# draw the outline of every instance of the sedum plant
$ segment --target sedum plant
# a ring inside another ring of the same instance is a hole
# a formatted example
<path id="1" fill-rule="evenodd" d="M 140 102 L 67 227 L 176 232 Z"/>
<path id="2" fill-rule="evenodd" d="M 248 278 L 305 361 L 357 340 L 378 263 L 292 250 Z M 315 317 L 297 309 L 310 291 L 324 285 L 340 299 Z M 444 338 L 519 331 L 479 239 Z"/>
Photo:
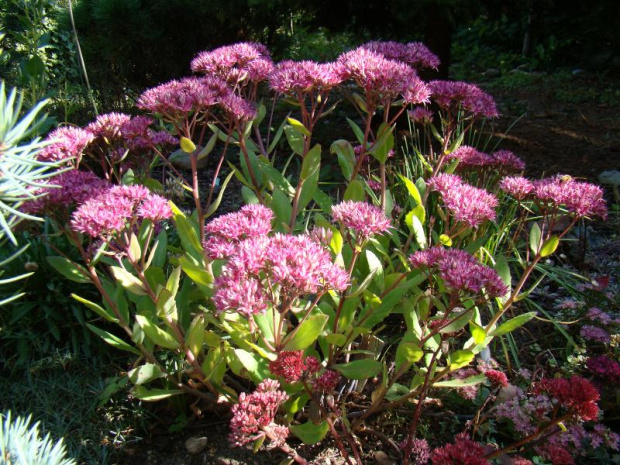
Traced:
<path id="1" fill-rule="evenodd" d="M 76 464 L 75 460 L 66 457 L 65 447 L 61 440 L 55 443 L 48 434 L 42 438 L 40 434 L 40 423 L 31 424 L 31 417 L 19 417 L 13 418 L 10 411 L 1 415 L 0 434 L 0 464 L 5 465 L 72 465 Z"/>
<path id="2" fill-rule="evenodd" d="M 540 283 L 539 266 L 579 220 L 607 216 L 601 188 L 563 176 L 532 181 L 520 176 L 525 164 L 511 152 L 485 153 L 463 143 L 481 122 L 499 115 L 492 97 L 476 86 L 463 82 L 422 81 L 415 70 L 437 67 L 438 59 L 420 43 L 371 42 L 341 55 L 335 63 L 291 62 L 273 63 L 265 46 L 245 42 L 198 54 L 191 67 L 198 75 L 172 81 L 143 92 L 137 104 L 153 118 L 141 120 L 146 143 L 134 146 L 125 125 L 134 120 L 119 114 L 103 115 L 85 129 L 69 128 L 54 133 L 42 157 L 71 163 L 56 190 L 24 207 L 50 216 L 58 233 L 66 234 L 83 257 L 79 263 L 59 255 L 48 259 L 68 280 L 92 283 L 103 296 L 99 303 L 73 295 L 102 319 L 89 327 L 111 345 L 137 357 L 128 377 L 136 397 L 150 402 L 186 395 L 197 415 L 232 407 L 231 444 L 279 448 L 297 463 L 307 463 L 288 440 L 292 435 L 309 445 L 331 435 L 347 463 L 363 463 L 363 451 L 354 436 L 368 433 L 367 420 L 396 409 L 406 409 L 411 419 L 398 451 L 404 463 L 487 463 L 545 435 L 557 434 L 564 422 L 591 420 L 572 404 L 525 439 L 490 452 L 466 434 L 433 452 L 417 435 L 430 393 L 451 390 L 459 393 L 480 385 L 496 393 L 508 380 L 490 355 L 503 338 L 535 317 L 535 312 L 521 313 L 516 305 Z M 170 157 L 183 153 L 188 159 L 192 179 L 174 173 L 192 194 L 194 212 L 186 212 L 149 189 L 159 186 L 148 177 L 154 162 L 169 166 Z M 315 129 L 346 100 L 358 117 L 346 120 L 352 132 L 333 142 L 328 151 L 315 142 Z M 246 205 L 237 211 L 212 219 L 232 175 L 240 181 Z M 330 156 L 340 185 L 328 192 L 320 182 L 321 164 Z M 200 190 L 198 160 L 214 157 L 215 175 L 206 191 Z M 216 181 L 226 160 L 238 154 L 237 160 L 216 196 Z M 409 140 L 396 133 L 396 121 L 405 116 L 413 126 Z M 291 111 L 278 127 L 273 121 L 277 105 L 290 105 Z M 171 155 L 173 141 L 178 141 L 181 150 Z M 126 176 L 135 166 L 139 176 Z"/>

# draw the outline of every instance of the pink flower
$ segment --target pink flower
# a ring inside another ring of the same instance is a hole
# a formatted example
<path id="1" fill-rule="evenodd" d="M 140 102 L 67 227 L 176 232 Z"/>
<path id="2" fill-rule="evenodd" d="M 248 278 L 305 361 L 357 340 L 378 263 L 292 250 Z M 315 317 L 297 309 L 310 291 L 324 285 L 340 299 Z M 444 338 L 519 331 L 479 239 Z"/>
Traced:
<path id="1" fill-rule="evenodd" d="M 489 369 L 484 371 L 484 374 L 491 383 L 491 384 L 506 387 L 508 386 L 508 380 L 506 374 L 497 370 Z"/>
<path id="2" fill-rule="evenodd" d="M 262 284 L 258 279 L 249 277 L 243 279 L 239 279 L 226 273 L 215 280 L 215 285 L 217 289 L 213 299 L 216 308 L 218 312 L 233 310 L 248 318 L 255 314 L 263 313 L 267 310 L 268 304 L 267 298 L 262 288 Z"/>
<path id="3" fill-rule="evenodd" d="M 27 202 L 22 205 L 22 209 L 27 212 L 35 213 L 46 212 L 49 214 L 53 211 L 58 209 L 67 210 L 82 203 L 92 197 L 96 196 L 101 191 L 111 187 L 110 183 L 98 177 L 92 173 L 74 169 L 62 173 L 54 177 L 50 182 L 50 187 L 36 189 L 33 194 L 41 197 Z"/>
<path id="4" fill-rule="evenodd" d="M 597 321 L 605 325 L 611 324 L 615 320 L 609 314 L 596 307 L 591 307 L 587 312 L 587 317 L 592 321 Z"/>
<path id="5" fill-rule="evenodd" d="M 326 393 L 330 393 L 334 391 L 338 385 L 341 379 L 341 375 L 337 372 L 332 370 L 325 370 L 314 382 L 314 387 L 317 391 Z"/>
<path id="6" fill-rule="evenodd" d="M 278 442 L 284 443 L 288 435 L 288 429 L 277 424 L 273 421 L 280 405 L 286 401 L 288 397 L 286 393 L 279 390 L 280 384 L 274 380 L 266 379 L 260 383 L 254 392 L 250 394 L 243 393 L 239 394 L 239 402 L 231 408 L 232 417 L 230 424 L 231 431 L 229 438 L 231 445 L 239 447 L 265 436 L 266 430 L 276 437 Z"/>
<path id="7" fill-rule="evenodd" d="M 439 191 L 442 196 L 444 204 L 456 221 L 466 223 L 470 228 L 475 228 L 487 220 L 494 220 L 496 216 L 495 208 L 497 207 L 499 202 L 495 196 L 483 189 L 477 188 L 463 182 L 457 175 L 445 174 L 440 174 L 429 179 L 428 184 L 431 189 Z"/>
<path id="8" fill-rule="evenodd" d="M 503 296 L 507 293 L 508 289 L 495 270 L 481 264 L 471 255 L 463 250 L 435 247 L 416 252 L 409 257 L 413 266 L 417 268 L 430 268 L 438 271 L 446 286 L 458 290 L 476 293 L 480 293 L 484 289 L 490 298 Z"/>
<path id="9" fill-rule="evenodd" d="M 484 458 L 486 452 L 484 446 L 471 440 L 464 432 L 456 436 L 454 444 L 448 444 L 440 448 L 434 449 L 431 454 L 431 460 L 434 465 L 490 465 L 490 462 Z"/>
<path id="10" fill-rule="evenodd" d="M 607 208 L 602 189 L 598 186 L 589 183 L 576 181 L 569 176 L 557 175 L 557 176 L 540 180 L 534 182 L 534 193 L 540 202 L 545 204 L 549 204 L 553 207 L 564 205 L 568 211 L 579 217 L 599 216 L 604 219 L 607 217 Z"/>
<path id="11" fill-rule="evenodd" d="M 459 168 L 469 167 L 478 167 L 491 166 L 495 163 L 493 157 L 485 153 L 479 151 L 473 147 L 464 145 L 462 145 L 451 153 L 447 158 L 450 159 L 459 159 Z"/>
<path id="12" fill-rule="evenodd" d="M 231 120 L 237 122 L 248 122 L 254 119 L 257 113 L 255 108 L 250 102 L 235 94 L 230 93 L 221 97 L 219 105 L 226 113 Z"/>
<path id="13" fill-rule="evenodd" d="M 620 380 L 620 364 L 616 361 L 604 355 L 600 355 L 598 356 L 589 358 L 586 365 L 589 371 L 595 376 L 609 383 L 617 384 Z"/>
<path id="14" fill-rule="evenodd" d="M 94 139 L 93 134 L 81 128 L 70 126 L 62 126 L 53 131 L 47 136 L 46 141 L 50 143 L 40 151 L 37 157 L 40 161 L 53 162 L 57 162 L 71 158 L 80 159 L 84 150 Z"/>
<path id="15" fill-rule="evenodd" d="M 105 138 L 109 143 L 114 140 L 122 137 L 121 130 L 122 132 L 122 127 L 130 122 L 131 116 L 126 114 L 113 112 L 106 114 L 98 115 L 95 121 L 90 123 L 85 129 L 89 131 L 97 138 Z"/>
<path id="16" fill-rule="evenodd" d="M 477 117 L 495 118 L 499 116 L 494 99 L 476 86 L 468 83 L 455 81 L 437 81 L 432 81 L 428 84 L 431 90 L 433 99 L 438 105 L 444 109 L 450 109 L 455 111 L 461 108 Z"/>
<path id="17" fill-rule="evenodd" d="M 399 61 L 406 63 L 416 68 L 430 68 L 437 69 L 440 63 L 439 58 L 435 55 L 423 44 L 419 42 L 413 42 L 405 44 L 391 41 L 372 41 L 360 46 L 366 49 L 383 55 L 387 59 Z"/>
<path id="18" fill-rule="evenodd" d="M 141 218 L 148 219 L 155 223 L 172 217 L 172 210 L 167 199 L 163 197 L 155 195 L 151 195 L 141 203 L 136 214 Z"/>
<path id="19" fill-rule="evenodd" d="M 418 106 L 408 112 L 409 117 L 413 122 L 425 125 L 432 123 L 433 119 L 433 112 L 425 107 Z"/>
<path id="20" fill-rule="evenodd" d="M 288 383 L 293 383 L 298 381 L 306 374 L 313 374 L 320 370 L 320 364 L 316 358 L 311 356 L 304 357 L 303 351 L 284 351 L 279 353 L 277 359 L 269 363 L 269 369 L 274 375 L 282 377 Z"/>
<path id="21" fill-rule="evenodd" d="M 249 81 L 257 83 L 266 79 L 274 67 L 268 49 L 260 43 L 242 42 L 199 53 L 191 62 L 191 71 L 217 76 L 234 85 Z"/>
<path id="22" fill-rule="evenodd" d="M 591 340 L 597 342 L 604 343 L 608 343 L 611 339 L 609 333 L 604 329 L 596 326 L 588 325 L 583 325 L 580 331 L 580 335 L 585 339 Z"/>
<path id="23" fill-rule="evenodd" d="M 270 87 L 280 94 L 288 94 L 297 97 L 298 95 L 313 92 L 326 92 L 341 84 L 346 79 L 347 75 L 345 67 L 338 63 L 319 63 L 311 61 L 285 61 L 278 64 L 275 69 L 271 74 L 269 78 Z"/>
<path id="24" fill-rule="evenodd" d="M 340 55 L 338 62 L 344 66 L 351 78 L 368 94 L 373 96 L 385 104 L 398 98 L 403 98 L 406 103 L 428 103 L 431 90 L 418 78 L 416 71 L 404 63 L 386 58 L 381 54 L 361 47 Z"/>
<path id="25" fill-rule="evenodd" d="M 153 214 L 157 221 L 168 218 L 172 212 L 161 205 L 168 202 L 159 196 L 153 194 L 144 186 L 133 185 L 131 186 L 114 186 L 102 191 L 79 206 L 72 216 L 71 225 L 72 229 L 78 232 L 83 233 L 95 238 L 103 238 L 120 232 L 126 228 L 136 224 L 136 222 L 144 218 L 142 214 Z M 144 205 L 145 211 L 140 210 Z"/>
<path id="26" fill-rule="evenodd" d="M 431 452 L 430 447 L 428 443 L 425 439 L 419 439 L 415 438 L 411 441 L 411 445 L 409 449 L 409 456 L 410 462 L 414 465 L 425 465 L 429 463 Z M 400 448 L 404 451 L 408 446 L 408 441 L 404 440 L 399 444 Z"/>
<path id="27" fill-rule="evenodd" d="M 458 395 L 467 400 L 474 400 L 476 397 L 479 389 L 479 385 L 473 385 L 469 386 L 465 386 L 457 388 L 456 391 Z M 478 370 L 471 368 L 463 368 L 456 371 L 451 374 L 451 379 L 465 379 L 479 374 Z"/>
<path id="28" fill-rule="evenodd" d="M 495 152 L 491 155 L 497 168 L 503 171 L 509 171 L 520 172 L 525 170 L 525 164 L 522 159 L 516 156 L 513 152 L 506 150 L 501 150 Z"/>
<path id="29" fill-rule="evenodd" d="M 376 234 L 380 234 L 387 231 L 391 228 L 391 224 L 390 220 L 380 208 L 365 202 L 345 201 L 332 207 L 332 216 L 335 221 L 341 223 L 343 227 L 354 230 L 356 234 L 358 242 L 364 242 L 372 236 Z"/>
<path id="30" fill-rule="evenodd" d="M 209 76 L 207 77 L 192 77 L 171 81 L 145 91 L 139 98 L 137 102 L 137 107 L 163 116 L 169 120 L 175 120 L 183 117 L 192 112 L 207 112 L 223 98 L 232 92 L 224 81 L 216 77 Z"/>
<path id="31" fill-rule="evenodd" d="M 533 192 L 534 188 L 534 184 L 526 178 L 519 176 L 514 176 L 510 177 L 505 177 L 500 181 L 499 185 L 500 189 L 501 189 L 513 197 L 518 200 L 523 200 Z"/>

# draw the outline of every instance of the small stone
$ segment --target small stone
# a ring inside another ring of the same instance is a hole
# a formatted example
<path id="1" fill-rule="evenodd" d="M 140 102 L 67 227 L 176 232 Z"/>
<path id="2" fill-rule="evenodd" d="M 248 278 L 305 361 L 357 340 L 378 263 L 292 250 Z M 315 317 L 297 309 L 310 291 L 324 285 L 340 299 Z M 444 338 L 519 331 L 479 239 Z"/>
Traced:
<path id="1" fill-rule="evenodd" d="M 169 155 L 168 159 L 171 164 L 177 168 L 189 171 L 191 170 L 191 165 L 190 158 L 189 154 L 185 152 L 181 149 L 179 149 Z M 208 156 L 206 156 L 197 160 L 197 168 L 204 168 L 207 164 L 208 160 Z M 199 151 L 202 149 L 199 145 L 196 150 Z"/>
<path id="2" fill-rule="evenodd" d="M 620 171 L 616 170 L 610 170 L 601 172 L 598 176 L 598 181 L 602 184 L 616 186 L 620 185 Z"/>
<path id="3" fill-rule="evenodd" d="M 494 68 L 490 68 L 485 71 L 481 74 L 485 77 L 492 78 L 499 77 L 501 73 L 500 72 L 498 69 Z"/>
<path id="4" fill-rule="evenodd" d="M 585 71 L 584 69 L 576 68 L 577 69 L 573 69 L 571 73 L 573 75 L 580 75 L 584 73 L 585 73 Z"/>
<path id="5" fill-rule="evenodd" d="M 376 464 L 381 465 L 395 465 L 398 463 L 397 462 L 389 457 L 385 452 L 381 451 L 376 451 L 373 455 Z"/>
<path id="6" fill-rule="evenodd" d="M 208 442 L 207 437 L 191 437 L 186 440 L 185 445 L 186 449 L 189 454 L 195 455 L 201 453 L 206 447 Z"/>

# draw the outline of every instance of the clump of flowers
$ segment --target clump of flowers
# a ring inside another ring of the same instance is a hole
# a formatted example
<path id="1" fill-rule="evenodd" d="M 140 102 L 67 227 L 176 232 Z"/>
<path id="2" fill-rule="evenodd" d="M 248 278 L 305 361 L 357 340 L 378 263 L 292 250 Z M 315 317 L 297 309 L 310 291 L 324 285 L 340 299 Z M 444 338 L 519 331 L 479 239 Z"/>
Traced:
<path id="1" fill-rule="evenodd" d="M 95 138 L 91 132 L 78 127 L 70 126 L 62 126 L 52 132 L 47 136 L 46 140 L 49 144 L 41 150 L 37 156 L 40 161 L 53 162 L 74 160 L 73 164 L 77 165 L 85 149 Z"/>
<path id="2" fill-rule="evenodd" d="M 569 379 L 562 378 L 544 379 L 536 386 L 535 392 L 540 393 L 544 393 L 548 394 L 554 403 L 571 413 L 578 415 L 584 420 L 596 420 L 598 413 L 598 407 L 597 402 L 600 397 L 598 390 L 587 380 L 578 376 L 573 376 Z"/>
<path id="3" fill-rule="evenodd" d="M 485 447 L 481 444 L 470 439 L 466 433 L 461 433 L 455 437 L 455 444 L 448 444 L 442 447 L 434 449 L 431 454 L 431 462 L 435 465 L 490 465 L 490 463 L 485 457 Z"/>
<path id="4" fill-rule="evenodd" d="M 563 206 L 571 213 L 577 217 L 589 217 L 598 216 L 604 219 L 607 217 L 607 208 L 606 203 L 603 197 L 603 192 L 600 187 L 590 183 L 578 181 L 568 176 L 562 175 L 558 175 L 553 177 L 540 180 L 534 182 L 534 193 L 535 200 L 542 212 L 556 212 L 559 206 Z"/>
<path id="5" fill-rule="evenodd" d="M 472 84 L 456 81 L 443 81 L 435 80 L 428 84 L 431 90 L 433 99 L 441 108 L 454 114 L 461 109 L 476 117 L 494 118 L 499 116 L 496 105 L 493 98 L 478 87 Z"/>
<path id="6" fill-rule="evenodd" d="M 606 343 L 610 342 L 611 338 L 610 334 L 604 329 L 600 327 L 591 325 L 585 325 L 581 327 L 580 332 L 581 337 L 588 340 L 601 343 Z"/>
<path id="7" fill-rule="evenodd" d="M 269 369 L 274 375 L 282 377 L 288 383 L 293 383 L 299 381 L 302 377 L 316 374 L 320 369 L 320 364 L 314 356 L 304 357 L 303 351 L 283 351 L 278 354 L 277 359 L 269 363 Z"/>
<path id="8" fill-rule="evenodd" d="M 275 69 L 270 75 L 269 80 L 270 87 L 279 94 L 291 95 L 297 97 L 306 93 L 315 92 L 327 92 L 342 83 L 347 78 L 347 73 L 344 67 L 338 63 L 319 63 L 311 61 L 285 61 L 278 64 Z"/>
<path id="9" fill-rule="evenodd" d="M 418 106 L 408 112 L 409 118 L 414 122 L 419 124 L 426 125 L 432 123 L 433 119 L 433 113 L 431 110 L 421 106 Z"/>
<path id="10" fill-rule="evenodd" d="M 236 244 L 246 239 L 262 236 L 266 236 L 271 232 L 272 228 L 273 213 L 272 210 L 264 206 L 256 204 L 244 205 L 238 212 L 225 214 L 211 221 L 206 225 L 205 229 L 207 237 L 203 245 L 207 256 L 212 259 L 219 259 L 226 258 L 234 253 Z"/>
<path id="11" fill-rule="evenodd" d="M 345 201 L 332 207 L 332 216 L 335 221 L 340 223 L 343 227 L 354 231 L 358 243 L 362 243 L 366 241 L 374 235 L 383 233 L 390 229 L 391 223 L 389 219 L 381 209 L 371 204 L 365 202 Z"/>
<path id="12" fill-rule="evenodd" d="M 239 401 L 231 409 L 232 417 L 230 424 L 231 431 L 229 438 L 231 445 L 239 447 L 265 437 L 269 439 L 276 448 L 284 444 L 289 433 L 288 428 L 275 423 L 275 416 L 280 405 L 287 400 L 288 396 L 284 391 L 279 390 L 280 384 L 274 380 L 267 379 L 260 383 L 254 392 L 250 394 L 243 393 L 239 394 Z"/>
<path id="13" fill-rule="evenodd" d="M 410 261 L 415 268 L 423 268 L 429 276 L 438 276 L 443 280 L 446 286 L 455 290 L 477 294 L 485 290 L 490 298 L 497 297 L 505 295 L 508 289 L 495 270 L 481 264 L 471 255 L 464 250 L 443 248 L 439 246 L 416 252 L 410 256 Z"/>
<path id="14" fill-rule="evenodd" d="M 620 363 L 612 359 L 605 355 L 594 356 L 589 358 L 586 364 L 587 368 L 591 374 L 598 378 L 607 382 L 616 383 L 620 382 Z"/>
<path id="15" fill-rule="evenodd" d="M 401 449 L 405 454 L 408 452 L 409 459 L 411 464 L 418 465 L 425 465 L 429 462 L 431 454 L 431 450 L 427 440 L 415 438 L 411 440 L 411 444 L 409 445 L 407 440 L 402 441 L 399 445 Z"/>
<path id="16" fill-rule="evenodd" d="M 498 206 L 498 199 L 492 194 L 483 189 L 477 188 L 466 183 L 457 175 L 449 174 L 440 174 L 431 178 L 428 183 L 430 188 L 437 191 L 441 194 L 444 204 L 456 222 L 460 222 L 472 228 L 476 228 L 485 221 L 494 220 L 496 216 L 495 208 Z"/>
<path id="17" fill-rule="evenodd" d="M 167 200 L 160 196 L 153 194 L 145 187 L 137 185 L 131 186 L 114 186 L 101 192 L 83 203 L 72 215 L 71 226 L 73 230 L 86 234 L 94 238 L 106 238 L 126 230 L 131 230 L 143 220 L 150 220 L 154 223 L 171 217 L 172 212 Z"/>
<path id="18" fill-rule="evenodd" d="M 410 65 L 415 68 L 430 68 L 437 69 L 440 63 L 439 58 L 434 54 L 423 44 L 419 42 L 402 43 L 391 41 L 372 41 L 360 46 L 363 48 L 381 54 L 387 59 L 399 61 Z"/>
<path id="19" fill-rule="evenodd" d="M 527 198 L 534 190 L 534 184 L 529 180 L 521 176 L 506 176 L 500 181 L 499 185 L 500 189 L 501 189 L 513 197 L 518 200 L 523 200 Z"/>

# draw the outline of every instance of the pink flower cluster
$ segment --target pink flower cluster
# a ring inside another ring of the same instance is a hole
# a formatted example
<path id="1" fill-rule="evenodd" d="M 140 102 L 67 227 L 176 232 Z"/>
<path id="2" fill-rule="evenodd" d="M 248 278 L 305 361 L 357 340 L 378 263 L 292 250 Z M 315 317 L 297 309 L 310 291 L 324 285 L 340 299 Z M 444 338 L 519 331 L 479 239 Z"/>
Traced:
<path id="1" fill-rule="evenodd" d="M 289 433 L 288 428 L 278 425 L 273 421 L 280 405 L 287 400 L 288 396 L 284 391 L 279 390 L 280 384 L 274 380 L 266 379 L 260 383 L 254 392 L 250 394 L 243 393 L 239 394 L 239 402 L 231 408 L 232 417 L 230 424 L 231 432 L 228 439 L 231 445 L 239 447 L 265 436 L 267 431 L 275 446 L 283 444 Z"/>
<path id="2" fill-rule="evenodd" d="M 492 463 L 483 457 L 486 455 L 485 447 L 481 444 L 471 440 L 467 434 L 461 433 L 455 437 L 455 442 L 433 450 L 431 454 L 431 460 L 434 465 L 489 465 Z"/>
<path id="3" fill-rule="evenodd" d="M 322 293 L 332 289 L 339 291 L 345 290 L 349 284 L 349 274 L 341 267 L 333 263 L 330 255 L 324 247 L 306 235 L 293 236 L 278 233 L 273 236 L 257 236 L 234 243 L 221 276 L 216 279 L 217 292 L 214 297 L 215 306 L 219 312 L 231 310 L 236 311 L 248 317 L 263 312 L 270 306 L 276 308 L 279 302 L 287 302 L 290 306 L 294 300 L 304 294 Z M 280 310 L 287 311 L 288 307 Z"/>
<path id="4" fill-rule="evenodd" d="M 494 99 L 475 85 L 458 81 L 443 81 L 435 80 L 428 84 L 431 90 L 433 99 L 441 108 L 454 112 L 460 109 L 464 110 L 476 117 L 494 118 L 499 116 Z"/>
<path id="5" fill-rule="evenodd" d="M 527 198 L 534 190 L 534 184 L 529 180 L 521 176 L 507 176 L 502 179 L 499 184 L 500 189 L 501 189 L 513 197 L 518 200 L 523 200 Z"/>
<path id="6" fill-rule="evenodd" d="M 475 258 L 464 250 L 445 248 L 439 246 L 416 252 L 409 257 L 413 267 L 433 270 L 438 272 L 438 276 L 443 280 L 446 286 L 456 290 L 470 292 L 476 294 L 485 290 L 489 298 L 504 296 L 509 290 L 495 270 L 479 263 Z"/>
<path id="7" fill-rule="evenodd" d="M 249 82 L 257 83 L 266 80 L 272 71 L 274 66 L 268 49 L 263 44 L 251 42 L 242 42 L 199 53 L 191 62 L 191 71 L 214 75 L 221 78 L 233 85 L 243 84 Z"/>
<path id="8" fill-rule="evenodd" d="M 364 242 L 372 236 L 376 234 L 380 234 L 387 231 L 391 228 L 391 224 L 390 220 L 380 208 L 366 202 L 344 201 L 332 207 L 332 216 L 335 221 L 340 223 L 345 228 L 353 230 L 355 232 L 358 244 Z"/>
<path id="9" fill-rule="evenodd" d="M 606 203 L 603 197 L 603 192 L 600 187 L 590 183 L 577 181 L 569 176 L 558 175 L 540 180 L 534 182 L 534 190 L 533 194 L 543 210 L 549 208 L 554 209 L 562 205 L 570 212 L 579 217 L 599 216 L 604 219 L 607 217 L 607 208 Z"/>
<path id="10" fill-rule="evenodd" d="M 429 109 L 425 108 L 421 106 L 418 106 L 408 112 L 408 116 L 414 123 L 418 123 L 424 125 L 432 123 L 433 119 L 433 112 Z"/>
<path id="11" fill-rule="evenodd" d="M 282 377 L 288 383 L 293 383 L 298 381 L 303 377 L 313 375 L 320 371 L 321 366 L 319 361 L 313 356 L 304 357 L 303 351 L 283 351 L 278 354 L 277 359 L 269 362 L 269 369 L 274 375 Z"/>
<path id="12" fill-rule="evenodd" d="M 466 183 L 457 175 L 441 173 L 429 179 L 428 183 L 428 187 L 441 193 L 444 204 L 457 222 L 462 222 L 474 229 L 487 220 L 494 220 L 496 216 L 495 208 L 498 206 L 498 199 L 492 194 L 483 189 L 477 188 Z"/>
<path id="13" fill-rule="evenodd" d="M 347 78 L 348 74 L 343 65 L 339 63 L 319 63 L 311 61 L 284 61 L 279 63 L 269 77 L 269 83 L 271 88 L 279 94 L 285 94 L 297 96 L 313 92 L 326 92 L 341 84 Z"/>
<path id="14" fill-rule="evenodd" d="M 226 258 L 233 254 L 238 243 L 246 239 L 268 235 L 272 228 L 271 223 L 273 219 L 273 214 L 272 210 L 262 205 L 256 204 L 244 205 L 238 212 L 226 214 L 218 217 L 208 223 L 205 228 L 207 237 L 203 245 L 207 256 L 212 259 L 219 259 Z"/>
<path id="15" fill-rule="evenodd" d="M 430 95 L 430 90 L 418 77 L 416 71 L 405 63 L 385 58 L 382 54 L 372 51 L 363 46 L 343 54 L 338 58 L 338 62 L 346 69 L 351 79 L 369 95 L 376 97 L 379 101 L 385 104 L 399 98 L 403 99 L 405 103 L 428 103 Z"/>
<path id="16" fill-rule="evenodd" d="M 434 54 L 423 44 L 419 42 L 402 43 L 391 41 L 372 41 L 360 46 L 363 48 L 380 54 L 390 60 L 398 61 L 409 64 L 415 68 L 430 68 L 437 69 L 440 63 L 439 58 Z"/>
<path id="17" fill-rule="evenodd" d="M 461 146 L 449 155 L 447 159 L 459 159 L 458 169 L 477 169 L 486 168 L 495 169 L 501 172 L 517 172 L 525 170 L 525 163 L 511 151 L 505 150 L 501 150 L 489 155 L 470 146 Z"/>
<path id="18" fill-rule="evenodd" d="M 585 339 L 601 343 L 609 343 L 611 339 L 610 334 L 604 329 L 597 326 L 589 325 L 583 325 L 580 330 L 580 335 Z"/>
<path id="19" fill-rule="evenodd" d="M 27 202 L 22 207 L 23 211 L 34 213 L 46 212 L 48 214 L 59 208 L 66 209 L 73 206 L 79 205 L 90 198 L 97 195 L 101 191 L 110 187 L 110 183 L 98 177 L 92 173 L 75 169 L 61 173 L 54 177 L 50 183 L 50 187 L 40 188 L 33 192 L 33 194 L 41 197 Z"/>
<path id="20" fill-rule="evenodd" d="M 83 233 L 95 238 L 105 238 L 120 232 L 129 227 L 135 226 L 137 221 L 147 219 L 156 222 L 172 217 L 172 212 L 167 200 L 160 196 L 153 194 L 145 187 L 137 185 L 130 186 L 114 186 L 100 192 L 83 203 L 72 215 L 71 226 L 73 230 Z"/>
<path id="21" fill-rule="evenodd" d="M 94 135 L 90 132 L 81 128 L 70 126 L 62 126 L 53 131 L 47 136 L 46 140 L 49 144 L 39 152 L 38 157 L 39 161 L 53 162 L 64 161 L 68 159 L 73 158 L 79 161 L 85 148 L 95 139 Z"/>
<path id="22" fill-rule="evenodd" d="M 411 442 L 411 446 L 408 446 L 408 441 L 406 440 L 402 441 L 399 445 L 401 449 L 404 453 L 408 447 L 409 449 L 409 458 L 410 462 L 414 465 L 427 465 L 430 459 L 431 454 L 431 450 L 429 445 L 427 441 L 423 439 L 414 438 Z"/>
<path id="23" fill-rule="evenodd" d="M 586 365 L 590 373 L 596 377 L 606 382 L 607 383 L 616 384 L 620 382 L 620 363 L 612 359 L 605 355 L 598 355 L 600 356 L 590 357 L 587 362 Z"/>

